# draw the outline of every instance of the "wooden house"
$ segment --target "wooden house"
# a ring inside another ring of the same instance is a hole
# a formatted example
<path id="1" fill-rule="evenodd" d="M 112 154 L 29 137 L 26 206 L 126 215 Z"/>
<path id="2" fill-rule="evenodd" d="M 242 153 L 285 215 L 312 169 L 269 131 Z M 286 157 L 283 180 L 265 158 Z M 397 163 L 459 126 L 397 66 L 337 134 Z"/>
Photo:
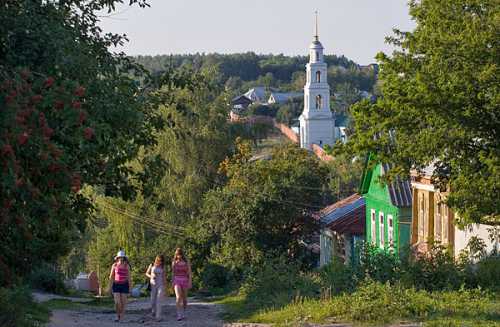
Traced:
<path id="1" fill-rule="evenodd" d="M 252 100 L 247 97 L 244 95 L 239 95 L 231 100 L 232 105 L 234 109 L 243 109 L 243 110 L 247 109 L 250 104 L 252 104 Z"/>
<path id="2" fill-rule="evenodd" d="M 265 103 L 267 99 L 266 96 L 266 88 L 261 86 L 257 87 L 255 87 L 247 91 L 244 95 L 252 101 L 252 103 Z"/>
<path id="3" fill-rule="evenodd" d="M 412 216 L 412 198 L 410 181 L 397 179 L 388 184 L 383 182 L 380 178 L 390 169 L 390 165 L 379 163 L 370 168 L 371 155 L 367 161 L 363 175 L 360 189 L 360 193 L 365 199 L 366 204 L 365 231 L 366 241 L 371 243 L 376 246 L 385 251 L 393 251 L 397 254 L 406 247 L 410 242 L 410 236 Z"/>
<path id="4" fill-rule="evenodd" d="M 334 257 L 339 257 L 346 263 L 350 262 L 355 253 L 355 246 L 357 242 L 364 240 L 365 220 L 365 199 L 358 194 L 354 194 L 346 198 L 324 208 L 316 215 L 320 222 L 321 229 L 320 234 L 320 266 L 326 265 L 332 261 Z"/>
<path id="5" fill-rule="evenodd" d="M 414 218 L 412 222 L 411 245 L 416 252 L 427 252 L 431 243 L 441 244 L 450 249 L 454 256 L 457 258 L 461 251 L 466 248 L 469 241 L 473 236 L 482 239 L 487 246 L 486 250 L 490 252 L 498 248 L 499 244 L 498 235 L 496 239 L 490 239 L 490 232 L 491 226 L 479 224 L 472 224 L 462 229 L 455 225 L 456 214 L 444 203 L 448 192 L 442 192 L 432 184 L 432 177 L 434 170 L 434 166 L 430 165 L 419 172 L 415 171 L 411 171 L 411 182 L 413 193 L 413 202 L 412 209 Z"/>

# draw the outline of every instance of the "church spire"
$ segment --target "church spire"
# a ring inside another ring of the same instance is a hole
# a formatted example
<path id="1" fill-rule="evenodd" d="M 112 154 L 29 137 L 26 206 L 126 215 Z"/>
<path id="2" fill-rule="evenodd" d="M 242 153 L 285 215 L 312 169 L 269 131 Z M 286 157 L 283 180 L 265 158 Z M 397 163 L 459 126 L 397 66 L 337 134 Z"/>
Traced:
<path id="1" fill-rule="evenodd" d="M 316 9 L 315 14 L 315 33 L 314 37 L 316 41 L 319 41 L 318 28 L 318 12 Z"/>

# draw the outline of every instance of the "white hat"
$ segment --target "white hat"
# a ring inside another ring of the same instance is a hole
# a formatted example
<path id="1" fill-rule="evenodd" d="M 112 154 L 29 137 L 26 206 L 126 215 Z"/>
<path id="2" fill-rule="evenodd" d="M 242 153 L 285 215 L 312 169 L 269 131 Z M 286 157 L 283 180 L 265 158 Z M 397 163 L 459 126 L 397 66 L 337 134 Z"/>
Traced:
<path id="1" fill-rule="evenodd" d="M 125 251 L 121 250 L 119 251 L 118 252 L 114 259 L 115 260 L 121 257 L 127 258 L 126 257 Z"/>

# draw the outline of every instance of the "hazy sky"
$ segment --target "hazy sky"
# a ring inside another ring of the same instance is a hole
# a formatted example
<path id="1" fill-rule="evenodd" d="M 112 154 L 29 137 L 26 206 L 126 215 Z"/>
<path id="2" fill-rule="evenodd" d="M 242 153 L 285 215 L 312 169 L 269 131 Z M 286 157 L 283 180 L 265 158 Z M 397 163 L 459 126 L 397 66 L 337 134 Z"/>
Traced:
<path id="1" fill-rule="evenodd" d="M 396 27 L 402 30 L 411 30 L 415 26 L 408 14 L 407 0 L 216 0 L 150 0 L 151 7 L 143 9 L 136 7 L 120 7 L 117 12 L 110 17 L 102 17 L 101 25 L 106 32 L 126 33 L 131 41 L 122 49 L 129 55 L 145 54 L 149 55 L 206 52 L 232 53 L 252 51 L 259 53 L 282 53 L 292 55 L 307 54 L 307 48 L 312 38 L 314 22 L 314 11 L 319 10 L 319 35 L 327 54 L 344 55 L 361 64 L 373 63 L 375 54 L 380 51 L 390 52 L 391 48 L 385 42 L 385 37 L 392 34 L 392 29 Z"/>

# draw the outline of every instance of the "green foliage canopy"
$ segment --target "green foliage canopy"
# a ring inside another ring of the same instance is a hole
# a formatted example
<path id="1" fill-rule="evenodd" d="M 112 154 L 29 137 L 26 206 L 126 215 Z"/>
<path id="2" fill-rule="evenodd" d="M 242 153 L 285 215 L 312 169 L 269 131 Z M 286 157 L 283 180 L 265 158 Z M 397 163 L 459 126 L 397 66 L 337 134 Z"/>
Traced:
<path id="1" fill-rule="evenodd" d="M 200 223 L 200 238 L 211 242 L 213 260 L 231 269 L 240 268 L 260 262 L 265 254 L 287 255 L 298 260 L 304 259 L 305 249 L 302 241 L 307 241 L 315 227 L 312 212 L 321 207 L 322 191 L 326 178 L 326 170 L 315 157 L 310 156 L 308 152 L 293 145 L 277 148 L 273 151 L 271 160 L 250 161 L 250 146 L 245 142 L 237 144 L 237 153 L 221 165 L 221 170 L 228 178 L 227 184 L 211 191 L 206 195 L 202 212 L 204 219 Z"/>
<path id="2" fill-rule="evenodd" d="M 383 96 L 373 105 L 366 101 L 355 106 L 353 113 L 355 120 L 355 133 L 348 142 L 350 150 L 360 154 L 375 153 L 381 161 L 398 164 L 393 172 L 405 175 L 413 168 L 420 169 L 431 163 L 435 164 L 434 182 L 442 189 L 449 189 L 448 204 L 457 211 L 463 222 L 474 222 L 500 223 L 500 108 L 499 55 L 500 7 L 497 0 L 424 0 L 410 2 L 410 13 L 418 25 L 413 32 L 397 32 L 388 40 L 400 49 L 391 57 L 380 53 L 377 58 L 381 63 L 381 88 Z"/>
<path id="3" fill-rule="evenodd" d="M 0 285 L 14 281 L 15 276 L 22 276 L 42 261 L 53 261 L 69 250 L 71 243 L 83 233 L 91 204 L 78 190 L 85 184 L 99 186 L 108 193 L 130 198 L 135 193 L 129 182 L 132 173 L 126 163 L 135 156 L 140 146 L 149 144 L 152 127 L 149 123 L 153 118 L 143 105 L 146 98 L 129 74 L 143 75 L 142 69 L 121 54 L 110 53 L 108 47 L 125 42 L 124 36 L 109 34 L 104 35 L 98 25 L 98 13 L 104 10 L 113 11 L 118 0 L 16 1 L 7 0 L 0 3 L 0 127 L 1 169 L 0 176 L 1 229 L 0 242 Z M 143 0 L 131 0 L 130 4 L 146 5 Z"/>

